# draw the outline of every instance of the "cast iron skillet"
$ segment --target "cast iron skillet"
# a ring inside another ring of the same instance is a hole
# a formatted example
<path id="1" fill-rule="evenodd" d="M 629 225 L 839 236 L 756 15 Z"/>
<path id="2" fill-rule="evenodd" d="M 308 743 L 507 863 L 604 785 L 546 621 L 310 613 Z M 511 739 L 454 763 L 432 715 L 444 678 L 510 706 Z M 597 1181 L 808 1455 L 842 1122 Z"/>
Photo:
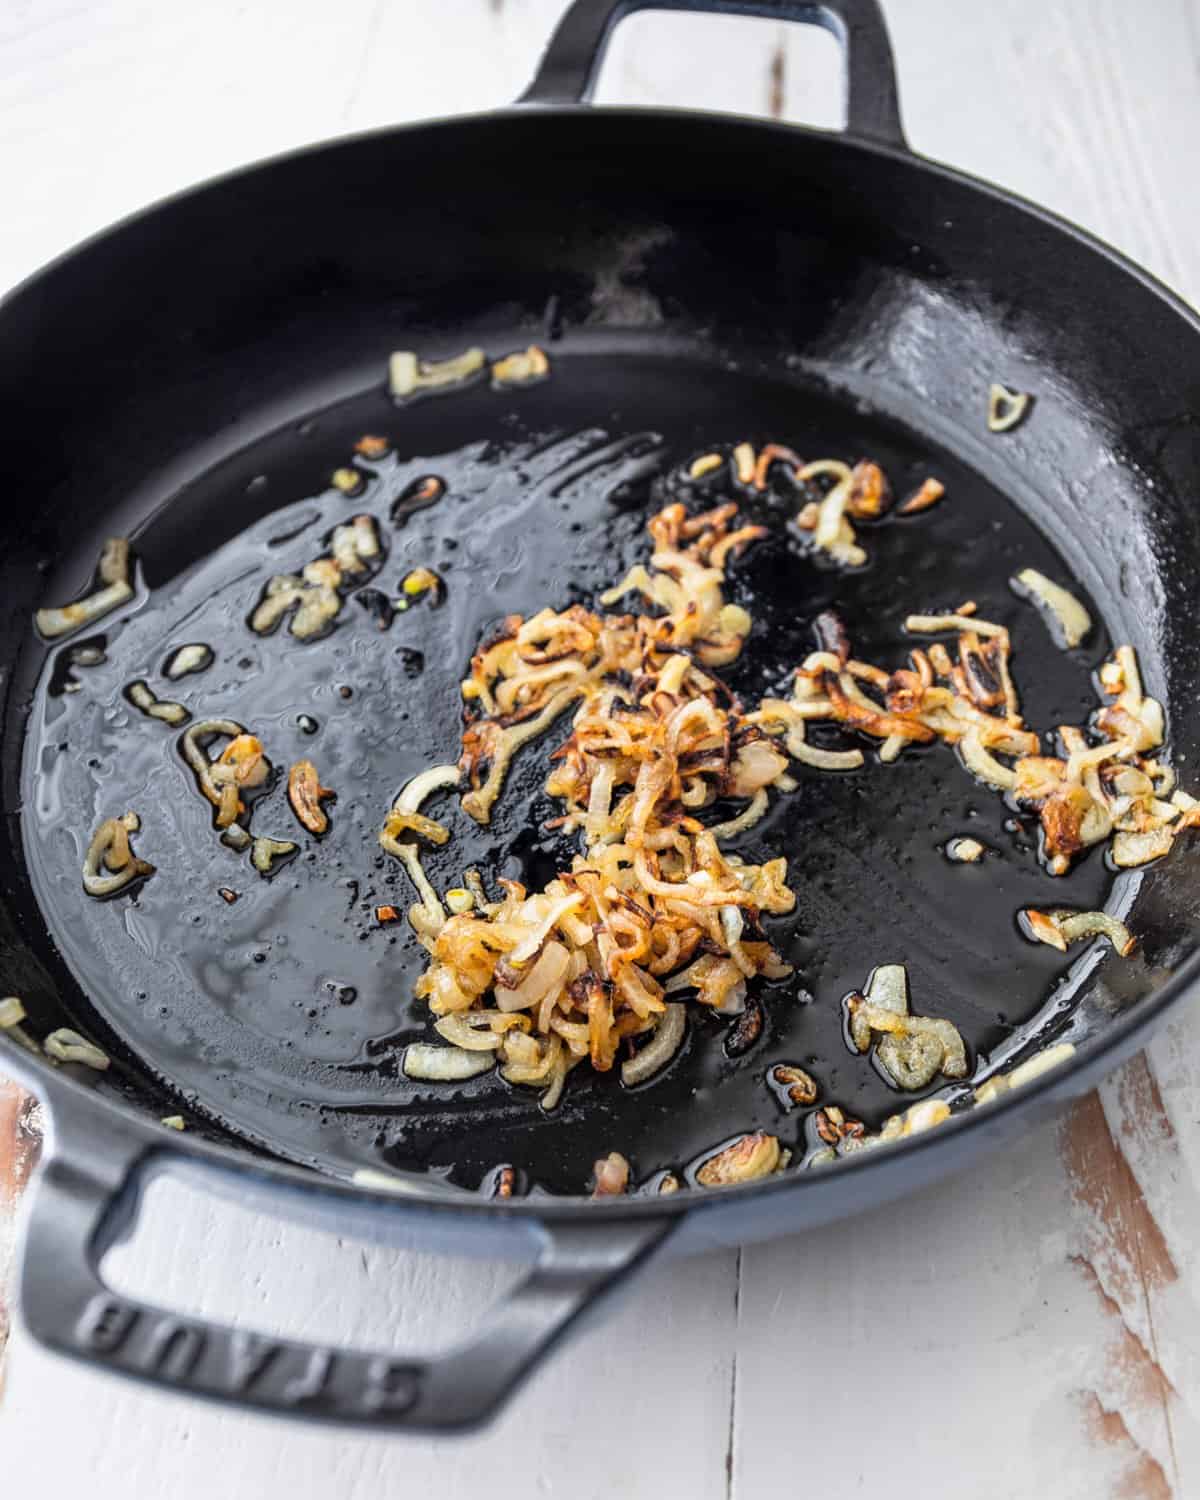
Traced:
<path id="1" fill-rule="evenodd" d="M 890 50 L 875 0 L 686 4 L 674 8 L 752 12 L 824 24 L 843 40 L 850 88 L 843 136 L 697 114 L 583 108 L 613 24 L 639 4 L 578 0 L 560 26 L 534 84 L 516 109 L 329 143 L 195 189 L 106 232 L 31 279 L 0 307 L 4 522 L 2 613 L 8 660 L 2 754 L 8 852 L 3 878 L 3 987 L 25 999 L 35 1034 L 80 1025 L 114 1053 L 109 1073 L 79 1077 L 5 1043 L 4 1062 L 49 1104 L 52 1138 L 27 1221 L 21 1303 L 30 1331 L 49 1346 L 122 1373 L 274 1412 L 391 1428 L 456 1428 L 484 1420 L 578 1316 L 647 1257 L 797 1230 L 910 1191 L 1007 1139 L 1126 1057 L 1196 978 L 1199 886 L 1194 845 L 1114 886 L 1109 904 L 1134 914 L 1143 957 L 1123 966 L 1086 954 L 1070 967 L 1070 1010 L 1051 1004 L 1031 1047 L 1068 1027 L 1076 1058 L 1037 1085 L 916 1140 L 827 1169 L 721 1191 L 587 1203 L 548 1194 L 496 1202 L 397 1167 L 382 1186 L 335 1178 L 356 1157 L 302 1118 L 306 1101 L 244 1066 L 186 1073 L 205 1037 L 166 1066 L 157 1008 L 137 942 L 83 995 L 90 931 L 54 916 L 48 886 L 35 883 L 40 806 L 22 805 L 22 759 L 35 703 L 44 774 L 25 786 L 57 787 L 31 612 L 86 589 L 100 536 L 130 534 L 156 600 L 186 591 L 187 570 L 225 536 L 316 487 L 373 407 L 385 421 L 379 371 L 389 348 L 506 348 L 542 336 L 582 390 L 611 369 L 613 430 L 640 425 L 619 394 L 622 368 L 649 411 L 709 411 L 728 398 L 736 423 L 777 422 L 788 406 L 864 450 L 955 465 L 966 506 L 1003 493 L 1058 550 L 1115 638 L 1137 647 L 1149 690 L 1168 705 L 1171 753 L 1186 777 L 1200 750 L 1195 584 L 1200 553 L 1200 326 L 1186 307 L 1112 252 L 1039 210 L 910 154 L 900 128 Z M 141 1305 L 106 1289 L 100 1257 L 132 1223 L 147 1175 L 165 1165 L 268 1208 L 353 1232 L 537 1261 L 469 1345 L 425 1361 L 269 1339 Z M 1000 443 L 980 431 L 986 388 L 995 378 L 1036 394 L 1035 416 Z M 194 1127 L 181 1137 L 160 1128 L 187 1082 Z M 975 563 L 1007 572 L 1001 544 L 981 523 Z M 281 494 L 247 484 L 263 454 L 278 456 Z M 746 1127 L 713 1100 L 709 1140 Z M 580 1153 L 624 1143 L 579 1125 Z M 660 424 L 681 445 L 701 438 L 682 416 Z M 450 402 L 420 408 L 431 427 L 452 422 Z M 914 914 L 896 878 L 897 924 Z"/>

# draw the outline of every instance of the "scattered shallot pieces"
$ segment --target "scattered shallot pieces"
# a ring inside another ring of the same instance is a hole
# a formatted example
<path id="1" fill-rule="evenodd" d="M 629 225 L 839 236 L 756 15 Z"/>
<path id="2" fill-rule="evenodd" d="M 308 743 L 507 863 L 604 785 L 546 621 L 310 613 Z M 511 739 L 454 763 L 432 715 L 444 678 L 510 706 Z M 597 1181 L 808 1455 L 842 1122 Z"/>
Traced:
<path id="1" fill-rule="evenodd" d="M 329 819 L 321 805 L 322 801 L 337 797 L 336 793 L 321 785 L 315 765 L 311 760 L 304 759 L 291 766 L 288 777 L 288 798 L 296 817 L 307 830 L 316 835 L 323 835 L 329 828 Z"/>
<path id="2" fill-rule="evenodd" d="M 112 611 L 133 597 L 133 589 L 129 579 L 129 542 L 122 538 L 111 538 L 104 545 L 98 567 L 98 579 L 102 586 L 83 599 L 62 607 L 39 609 L 34 616 L 37 629 L 44 638 L 53 639 L 70 633 Z"/>
<path id="3" fill-rule="evenodd" d="M 354 443 L 354 451 L 368 460 L 377 460 L 383 458 L 391 447 L 389 440 L 385 437 L 373 435 L 364 435 Z"/>
<path id="4" fill-rule="evenodd" d="M 383 554 L 376 523 L 370 515 L 360 514 L 334 528 L 330 541 L 330 552 L 305 565 L 300 575 L 280 574 L 269 579 L 258 604 L 250 616 L 250 629 L 261 636 L 272 633 L 287 614 L 292 614 L 289 630 L 296 639 L 307 640 L 325 634 L 341 611 L 344 591 L 353 583 L 364 581 L 378 566 Z"/>
<path id="5" fill-rule="evenodd" d="M 245 848 L 250 836 L 236 822 L 246 810 L 241 795 L 242 791 L 258 788 L 268 780 L 271 768 L 258 739 L 233 720 L 204 720 L 190 726 L 179 740 L 180 751 L 194 773 L 201 793 L 215 808 L 214 819 L 216 827 L 233 836 L 229 846 Z M 209 760 L 207 744 L 217 737 L 225 737 L 229 741 L 216 760 Z M 239 834 L 232 834 L 236 825 Z"/>
<path id="6" fill-rule="evenodd" d="M 906 499 L 898 508 L 896 514 L 900 516 L 910 516 L 923 512 L 938 503 L 945 495 L 945 486 L 938 480 L 931 477 L 925 479 L 915 492 Z"/>
<path id="7" fill-rule="evenodd" d="M 110 1059 L 104 1051 L 71 1028 L 60 1028 L 46 1035 L 43 1044 L 46 1054 L 57 1062 L 82 1064 L 97 1071 L 106 1071 L 110 1065 Z"/>
<path id="8" fill-rule="evenodd" d="M 176 727 L 188 722 L 191 716 L 189 710 L 181 703 L 159 700 L 144 680 L 137 680 L 127 685 L 124 691 L 129 702 L 147 716 Z"/>
<path id="9" fill-rule="evenodd" d="M 421 804 L 437 791 L 458 785 L 462 774 L 455 764 L 430 767 L 409 780 L 396 799 L 379 836 L 380 846 L 403 861 L 421 898 L 420 904 L 410 910 L 410 918 L 421 932 L 431 935 L 437 932 L 446 920 L 446 911 L 424 872 L 416 842 L 400 836 L 410 833 L 427 842 L 442 844 L 449 840 L 449 832 L 442 825 L 418 812 Z"/>
<path id="10" fill-rule="evenodd" d="M 794 474 L 801 469 L 803 461 L 792 449 L 782 445 L 769 443 L 759 452 L 753 473 L 753 486 L 758 491 L 765 491 L 768 485 L 770 470 L 773 464 L 780 462 L 789 466 Z"/>
<path id="11" fill-rule="evenodd" d="M 184 1131 L 186 1127 L 186 1123 L 182 1115 L 174 1115 L 161 1118 L 160 1123 L 165 1127 L 180 1132 Z"/>
<path id="12" fill-rule="evenodd" d="M 415 513 L 427 508 L 438 501 L 446 492 L 446 482 L 436 475 L 426 475 L 415 480 L 407 486 L 392 506 L 390 516 L 394 525 L 401 526 Z"/>
<path id="13" fill-rule="evenodd" d="M 389 360 L 388 377 L 389 389 L 392 396 L 399 399 L 463 384 L 485 368 L 486 356 L 482 348 L 472 347 L 459 356 L 438 362 L 422 361 L 413 351 L 399 351 L 392 353 Z"/>
<path id="14" fill-rule="evenodd" d="M 1043 1050 L 1006 1074 L 996 1074 L 987 1079 L 974 1090 L 974 1101 L 978 1106 L 992 1102 L 1002 1094 L 1023 1086 L 1068 1061 L 1075 1054 L 1074 1044 L 1064 1042 Z"/>
<path id="15" fill-rule="evenodd" d="M 298 847 L 294 842 L 286 840 L 278 840 L 268 836 L 258 836 L 253 839 L 251 861 L 256 871 L 266 879 L 275 873 L 278 866 L 292 856 L 298 851 Z"/>
<path id="16" fill-rule="evenodd" d="M 83 885 L 86 893 L 96 899 L 107 899 L 140 880 L 155 874 L 155 867 L 134 855 L 130 846 L 130 834 L 138 831 L 141 822 L 135 812 L 127 812 L 120 818 L 111 818 L 100 823 L 86 851 L 82 869 Z"/>
<path id="17" fill-rule="evenodd" d="M 224 902 L 228 905 L 235 904 L 240 897 L 238 892 L 228 887 L 219 887 L 218 893 Z"/>
<path id="18" fill-rule="evenodd" d="M 1015 392 L 998 383 L 993 383 L 989 389 L 987 416 L 987 425 L 990 432 L 999 433 L 1010 431 L 1023 420 L 1031 406 L 1032 398 L 1028 393 Z"/>
<path id="19" fill-rule="evenodd" d="M 769 1071 L 768 1082 L 774 1094 L 786 1108 L 812 1105 L 817 1101 L 819 1091 L 817 1083 L 806 1070 L 792 1064 L 778 1064 Z"/>
<path id="20" fill-rule="evenodd" d="M 630 1164 L 620 1153 L 611 1152 L 607 1156 L 596 1161 L 593 1170 L 594 1184 L 592 1198 L 623 1195 L 627 1192 L 630 1175 Z"/>
<path id="21" fill-rule="evenodd" d="M 702 1163 L 696 1174 L 696 1180 L 701 1186 L 714 1187 L 742 1183 L 770 1175 L 778 1169 L 781 1163 L 781 1147 L 777 1137 L 762 1131 L 743 1136 Z"/>
<path id="22" fill-rule="evenodd" d="M 1010 588 L 1020 597 L 1031 600 L 1039 609 L 1046 621 L 1057 644 L 1068 649 L 1076 647 L 1086 638 L 1092 627 L 1091 617 L 1086 609 L 1074 595 L 1033 568 L 1024 568 L 1010 580 Z"/>
<path id="23" fill-rule="evenodd" d="M 550 362 L 544 350 L 537 345 L 530 345 L 525 350 L 513 353 L 495 362 L 491 370 L 493 387 L 498 389 L 531 385 L 545 379 L 550 374 Z"/>
<path id="24" fill-rule="evenodd" d="M 395 906 L 385 904 L 376 907 L 375 912 L 376 921 L 381 925 L 386 925 L 400 920 L 400 914 Z"/>
<path id="25" fill-rule="evenodd" d="M 1022 929 L 1031 940 L 1045 943 L 1065 952 L 1069 944 L 1087 937 L 1098 936 L 1107 937 L 1115 951 L 1122 957 L 1130 956 L 1136 947 L 1136 939 L 1125 925 L 1110 914 L 1100 911 L 1079 912 L 1061 909 L 1044 912 L 1026 907 L 1019 913 Z"/>
<path id="26" fill-rule="evenodd" d="M 203 643 L 190 643 L 179 647 L 168 660 L 164 669 L 164 674 L 168 679 L 173 680 L 205 670 L 211 665 L 214 659 L 214 653 L 208 645 Z"/>
<path id="27" fill-rule="evenodd" d="M 986 851 L 986 847 L 976 839 L 968 837 L 957 837 L 948 841 L 945 847 L 945 856 L 953 862 L 964 863 L 976 863 L 982 860 Z"/>

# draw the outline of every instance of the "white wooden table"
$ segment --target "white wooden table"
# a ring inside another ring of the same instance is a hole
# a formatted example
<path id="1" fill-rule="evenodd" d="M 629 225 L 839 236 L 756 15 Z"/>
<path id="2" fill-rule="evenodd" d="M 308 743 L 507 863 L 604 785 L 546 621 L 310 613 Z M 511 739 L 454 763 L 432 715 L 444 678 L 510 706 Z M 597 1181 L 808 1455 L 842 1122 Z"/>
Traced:
<path id="1" fill-rule="evenodd" d="M 379 1500 L 386 1495 L 744 1498 L 812 1494 L 970 1495 L 975 1500 L 1162 1500 L 1200 1494 L 1200 1040 L 1193 1010 L 1064 1121 L 1028 1137 L 1011 1156 L 898 1207 L 807 1236 L 649 1272 L 610 1318 L 546 1367 L 490 1433 L 464 1441 L 390 1440 L 286 1427 L 120 1386 L 53 1359 L 13 1332 L 0 1408 L 0 1494 L 85 1484 L 94 1498 Z M 9 284 L 82 235 L 182 184 L 303 141 L 397 120 L 501 104 L 522 88 L 564 0 L 217 0 L 198 6 L 137 0 L 8 0 L 0 9 L 0 286 Z M 1114 242 L 1194 301 L 1200 299 L 1200 220 L 1195 177 L 1200 125 L 1200 0 L 1002 0 L 889 0 L 906 120 L 913 146 L 1047 203 Z M 143 1231 L 119 1259 L 123 1283 L 173 1303 L 308 1337 L 449 1341 L 513 1275 L 506 1267 L 436 1263 L 343 1244 L 203 1201 L 168 1183 L 154 1192 Z M 608 100 L 708 105 L 835 125 L 841 112 L 833 43 L 815 31 L 766 23 L 657 15 L 634 18 L 618 34 L 601 93 Z M 18 1192 L 35 1150 L 36 1117 L 0 1081 L 0 1360 L 4 1359 L 3 1289 Z"/>

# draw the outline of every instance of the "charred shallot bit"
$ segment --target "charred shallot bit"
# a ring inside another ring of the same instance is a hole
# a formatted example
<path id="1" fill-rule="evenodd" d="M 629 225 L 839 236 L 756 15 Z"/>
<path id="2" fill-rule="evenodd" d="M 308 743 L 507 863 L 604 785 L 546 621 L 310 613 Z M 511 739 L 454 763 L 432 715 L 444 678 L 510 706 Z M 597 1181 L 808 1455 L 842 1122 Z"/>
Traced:
<path id="1" fill-rule="evenodd" d="M 130 846 L 130 835 L 139 831 L 140 821 L 136 813 L 129 811 L 119 818 L 106 819 L 99 825 L 90 842 L 83 861 L 82 874 L 84 890 L 88 895 L 98 899 L 106 899 L 155 873 L 155 867 L 134 855 Z"/>
<path id="2" fill-rule="evenodd" d="M 1010 667 L 1011 645 L 1005 627 L 979 618 L 971 605 L 939 615 L 909 615 L 907 631 L 920 635 L 958 632 L 954 656 L 942 642 L 910 652 L 910 666 L 890 672 L 855 659 L 825 616 L 818 618 L 819 647 L 798 668 L 791 700 L 764 699 L 748 720 L 783 738 L 791 756 L 821 769 L 848 769 L 861 763 L 860 752 L 828 751 L 807 744 L 804 728 L 811 722 L 828 721 L 880 741 L 880 758 L 887 761 L 909 744 L 939 741 L 956 747 L 964 765 L 980 782 L 1039 812 L 1047 869 L 1060 876 L 1082 850 L 1110 839 L 1113 863 L 1129 866 L 1161 856 L 1178 830 L 1200 823 L 1200 807 L 1161 780 L 1168 770 L 1144 756 L 1162 743 L 1165 721 L 1160 703 L 1144 694 L 1133 649 L 1123 645 L 1100 672 L 1101 686 L 1115 701 L 1100 709 L 1093 727 L 1101 743 L 1091 743 L 1080 728 L 1060 727 L 1064 757 L 1043 756 L 1038 736 L 1024 725 Z"/>
<path id="3" fill-rule="evenodd" d="M 620 1153 L 611 1152 L 607 1156 L 596 1161 L 593 1170 L 593 1184 L 592 1197 L 620 1196 L 627 1192 L 630 1174 L 630 1164 Z"/>
<path id="4" fill-rule="evenodd" d="M 896 512 L 897 516 L 909 516 L 923 512 L 938 503 L 945 494 L 945 486 L 936 479 L 929 477 L 924 480 L 918 488 L 899 505 Z"/>
<path id="5" fill-rule="evenodd" d="M 1102 936 L 1107 938 L 1115 951 L 1122 957 L 1130 956 L 1136 947 L 1136 939 L 1125 925 L 1116 918 L 1102 911 L 1076 911 L 1060 909 L 1043 912 L 1026 907 L 1019 913 L 1022 929 L 1031 940 L 1047 944 L 1065 952 L 1070 944 L 1088 937 Z"/>
<path id="6" fill-rule="evenodd" d="M 516 1173 L 514 1167 L 510 1165 L 502 1165 L 493 1172 L 491 1196 L 495 1198 L 508 1198 L 513 1196 L 516 1184 Z"/>
<path id="7" fill-rule="evenodd" d="M 97 570 L 97 581 L 100 586 L 84 598 L 63 607 L 38 609 L 35 616 L 36 627 L 43 638 L 52 639 L 66 635 L 103 616 L 132 599 L 134 591 L 130 579 L 129 542 L 123 538 L 111 538 L 104 544 Z"/>
<path id="8" fill-rule="evenodd" d="M 1011 391 L 1001 384 L 993 383 L 988 390 L 987 425 L 990 432 L 1002 433 L 1013 429 L 1024 419 L 1031 405 L 1032 397 L 1026 393 Z"/>
<path id="9" fill-rule="evenodd" d="M 703 1187 L 716 1187 L 747 1182 L 773 1174 L 782 1164 L 780 1141 L 774 1135 L 759 1131 L 741 1137 L 703 1162 L 696 1172 L 696 1182 Z"/>
<path id="10" fill-rule="evenodd" d="M 456 765 L 430 767 L 407 782 L 396 799 L 379 836 L 379 843 L 385 851 L 401 859 L 421 897 L 420 903 L 410 909 L 410 919 L 419 933 L 430 935 L 437 934 L 446 919 L 446 913 L 420 862 L 418 839 L 437 845 L 446 844 L 450 834 L 442 825 L 420 813 L 422 803 L 436 792 L 459 784 L 462 775 Z"/>
<path id="11" fill-rule="evenodd" d="M 498 389 L 530 385 L 546 379 L 550 372 L 550 362 L 544 350 L 534 344 L 524 350 L 515 352 L 495 362 L 491 367 L 492 385 Z"/>
<path id="12" fill-rule="evenodd" d="M 832 1107 L 816 1112 L 815 1129 L 820 1139 L 827 1145 L 809 1156 L 808 1165 L 812 1167 L 826 1164 L 846 1155 L 883 1146 L 919 1134 L 950 1119 L 950 1107 L 943 1099 L 926 1098 L 908 1107 L 903 1113 L 888 1117 L 878 1133 L 868 1133 L 860 1121 L 844 1121 L 841 1111 Z M 839 1117 L 835 1124 L 833 1116 Z"/>
<path id="13" fill-rule="evenodd" d="M 370 576 L 379 566 L 383 555 L 376 524 L 371 516 L 363 514 L 335 527 L 330 538 L 330 552 L 307 564 L 299 575 L 287 574 L 275 575 L 267 582 L 262 597 L 250 617 L 250 627 L 256 634 L 265 635 L 274 631 L 284 617 L 293 611 L 289 629 L 296 639 L 307 640 L 326 633 L 342 609 L 342 592 Z"/>
<path id="14" fill-rule="evenodd" d="M 395 906 L 386 904 L 375 907 L 375 914 L 376 920 L 381 926 L 400 921 L 400 914 Z"/>
<path id="15" fill-rule="evenodd" d="M 813 1128 L 820 1139 L 828 1145 L 837 1146 L 849 1141 L 860 1139 L 865 1135 L 865 1126 L 862 1121 L 847 1116 L 839 1106 L 829 1105 L 816 1111 L 812 1117 Z"/>
<path id="16" fill-rule="evenodd" d="M 389 451 L 391 446 L 389 440 L 385 437 L 367 434 L 363 436 L 354 443 L 354 451 L 361 456 L 369 460 L 378 460 L 384 457 Z"/>
<path id="17" fill-rule="evenodd" d="M 289 801 L 298 820 L 310 832 L 316 835 L 323 835 L 329 828 L 329 819 L 321 805 L 322 801 L 337 797 L 336 793 L 321 785 L 315 765 L 311 760 L 305 759 L 294 764 L 289 771 L 287 787 Z"/>
<path id="18" fill-rule="evenodd" d="M 735 1020 L 725 1040 L 725 1052 L 732 1057 L 738 1057 L 744 1055 L 758 1040 L 764 1027 L 764 1015 L 761 1003 L 756 999 L 747 1001 L 745 1008 Z"/>
<path id="19" fill-rule="evenodd" d="M 716 452 L 709 452 L 698 457 L 689 464 L 687 472 L 690 479 L 697 480 L 714 473 L 722 468 L 724 460 L 721 454 Z"/>
<path id="20" fill-rule="evenodd" d="M 756 455 L 753 446 L 747 442 L 743 442 L 736 445 L 732 452 L 732 459 L 734 471 L 734 476 L 739 484 L 749 486 L 753 484 L 756 470 Z"/>
<path id="21" fill-rule="evenodd" d="M 966 1050 L 959 1030 L 948 1020 L 911 1015 L 909 1011 L 907 972 L 901 964 L 876 967 L 864 994 L 851 994 L 846 1001 L 850 1040 L 856 1052 L 867 1053 L 876 1038 L 875 1059 L 882 1070 L 898 1087 L 911 1090 L 925 1087 L 939 1072 L 948 1078 L 965 1077 L 967 1070 Z"/>
<path id="22" fill-rule="evenodd" d="M 778 1064 L 768 1071 L 768 1081 L 773 1093 L 785 1109 L 802 1106 L 815 1104 L 819 1091 L 817 1083 L 806 1070 L 792 1064 Z"/>
<path id="23" fill-rule="evenodd" d="M 184 705 L 174 702 L 160 700 L 145 681 L 139 679 L 127 685 L 123 693 L 128 701 L 148 717 L 156 719 L 176 728 L 187 722 L 191 716 L 189 711 Z"/>
<path id="24" fill-rule="evenodd" d="M 389 360 L 388 377 L 389 389 L 392 396 L 401 399 L 462 385 L 484 370 L 487 358 L 481 348 L 473 347 L 458 356 L 441 361 L 423 361 L 413 351 L 399 351 L 392 353 Z"/>
<path id="25" fill-rule="evenodd" d="M 239 898 L 239 893 L 231 888 L 227 887 L 218 887 L 218 893 L 224 902 L 229 905 L 235 904 Z"/>

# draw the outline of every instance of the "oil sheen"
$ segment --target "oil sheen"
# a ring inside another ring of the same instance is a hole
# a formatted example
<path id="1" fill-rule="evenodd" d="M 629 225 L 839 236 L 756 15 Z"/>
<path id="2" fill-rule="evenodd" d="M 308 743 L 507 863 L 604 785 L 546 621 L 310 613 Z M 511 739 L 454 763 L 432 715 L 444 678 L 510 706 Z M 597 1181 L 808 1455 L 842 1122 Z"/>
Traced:
<path id="1" fill-rule="evenodd" d="M 472 388 L 398 409 L 378 390 L 344 402 L 208 471 L 134 533 L 140 584 L 135 604 L 49 652 L 30 717 L 23 772 L 24 838 L 35 889 L 60 959 L 79 990 L 69 1005 L 115 1056 L 135 1055 L 192 1113 L 287 1158 L 342 1173 L 361 1166 L 423 1168 L 472 1188 L 502 1162 L 516 1165 L 523 1186 L 578 1193 L 599 1153 L 622 1150 L 640 1181 L 741 1131 L 760 1127 L 803 1149 L 803 1111 L 786 1112 L 765 1081 L 774 1062 L 800 1063 L 819 1080 L 822 1099 L 874 1124 L 909 1103 L 844 1042 L 841 999 L 882 962 L 907 964 L 914 1011 L 953 1019 L 978 1057 L 1044 1006 L 1066 966 L 1061 955 L 1023 940 L 1014 920 L 1021 905 L 1101 906 L 1112 877 L 1097 854 L 1057 881 L 1039 866 L 1033 825 L 972 780 L 945 746 L 909 750 L 889 766 L 869 747 L 861 770 L 834 775 L 796 767 L 798 787 L 732 847 L 752 861 L 785 855 L 797 908 L 767 925 L 795 975 L 762 988 L 764 1031 L 744 1055 L 730 1056 L 727 1019 L 693 1013 L 683 1050 L 662 1076 L 634 1090 L 580 1065 L 554 1115 L 491 1072 L 461 1085 L 414 1084 L 400 1070 L 406 1043 L 436 1037 L 411 989 L 426 959 L 405 922 L 380 926 L 374 909 L 413 901 L 403 870 L 379 849 L 377 834 L 394 794 L 419 769 L 458 758 L 462 678 L 476 642 L 505 614 L 587 602 L 650 551 L 644 527 L 663 475 L 714 443 L 785 441 L 805 457 L 876 458 L 902 495 L 931 473 L 946 484 L 946 499 L 921 517 L 860 528 L 870 563 L 849 575 L 812 560 L 791 523 L 795 497 L 768 497 L 746 508 L 771 534 L 728 567 L 727 597 L 749 609 L 755 625 L 742 660 L 723 675 L 746 701 L 781 690 L 813 643 L 812 618 L 835 606 L 848 624 L 856 656 L 894 666 L 905 659 L 904 615 L 977 600 L 980 615 L 1010 626 L 1015 680 L 1031 727 L 1084 722 L 1095 704 L 1091 675 L 1108 645 L 1100 627 L 1076 653 L 1055 650 L 1038 613 L 1010 593 L 1007 578 L 1030 565 L 1072 586 L 1064 561 L 1005 497 L 960 462 L 896 428 L 796 387 L 657 358 L 563 357 L 547 383 L 518 393 Z M 199 719 L 233 718 L 259 737 L 278 775 L 252 812 L 252 832 L 295 841 L 300 852 L 267 880 L 221 842 L 172 729 L 131 707 L 122 690 L 138 677 Z M 425 806 L 453 835 L 423 862 L 440 890 L 459 883 L 465 867 L 541 885 L 577 846 L 543 827 L 558 810 L 540 790 L 566 721 L 521 752 L 488 829 L 473 824 L 447 792 Z M 375 517 L 387 555 L 322 640 L 254 635 L 246 624 L 267 580 L 321 555 L 332 527 L 360 512 Z M 134 848 L 158 870 L 135 894 L 97 903 L 80 886 L 82 856 L 97 822 L 133 808 L 142 820 Z M 334 792 L 328 834 L 316 839 L 299 825 L 286 800 L 286 768 L 307 757 Z M 385 434 L 394 447 L 351 498 L 326 485 L 362 433 Z M 446 582 L 444 602 L 418 600 L 387 623 L 371 590 L 394 600 L 414 566 L 433 567 Z M 396 499 L 428 473 L 447 484 L 436 505 L 392 520 Z M 209 645 L 212 665 L 171 682 L 163 667 L 180 645 Z M 989 847 L 980 865 L 951 864 L 943 845 L 967 834 Z M 69 667 L 72 647 L 102 644 L 102 663 Z"/>

